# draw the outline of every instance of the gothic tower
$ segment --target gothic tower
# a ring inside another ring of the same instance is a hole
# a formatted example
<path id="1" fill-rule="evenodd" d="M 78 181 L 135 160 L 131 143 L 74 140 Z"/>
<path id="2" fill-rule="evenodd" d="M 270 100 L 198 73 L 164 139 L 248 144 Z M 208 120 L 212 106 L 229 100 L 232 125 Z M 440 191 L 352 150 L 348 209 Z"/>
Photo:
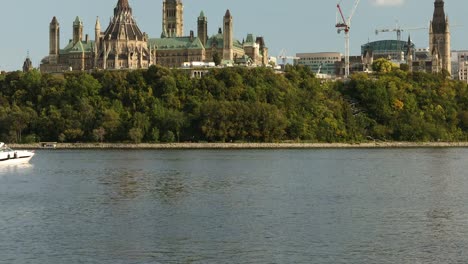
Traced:
<path id="1" fill-rule="evenodd" d="M 429 35 L 429 46 L 432 57 L 433 55 L 433 59 L 432 71 L 435 73 L 440 72 L 444 70 L 451 74 L 451 37 L 448 17 L 446 17 L 444 9 L 444 0 L 435 0 L 434 5 L 435 7 L 434 12 L 433 19 L 430 24 Z"/>
<path id="2" fill-rule="evenodd" d="M 198 37 L 204 46 L 205 46 L 208 39 L 208 28 L 207 30 L 208 25 L 207 18 L 204 14 L 203 10 L 200 14 L 200 15 L 198 18 Z"/>
<path id="3" fill-rule="evenodd" d="M 82 41 L 83 37 L 83 24 L 80 18 L 78 17 L 77 16 L 73 24 L 73 42 L 74 44 L 80 41 Z"/>
<path id="4" fill-rule="evenodd" d="M 181 0 L 164 0 L 163 5 L 163 31 L 162 35 L 166 37 L 179 37 L 183 36 L 183 5 Z"/>
<path id="5" fill-rule="evenodd" d="M 224 28 L 223 30 L 224 36 L 223 59 L 226 60 L 233 60 L 233 18 L 231 15 L 230 10 L 227 10 L 223 20 L 223 24 Z"/>
<path id="6" fill-rule="evenodd" d="M 409 35 L 407 45 L 407 60 L 408 70 L 409 72 L 413 72 L 413 52 L 411 38 Z"/>
<path id="7" fill-rule="evenodd" d="M 60 46 L 60 26 L 55 16 L 54 16 L 50 24 L 49 29 L 50 27 L 49 46 L 49 63 L 52 64 L 56 64 L 58 63 Z"/>

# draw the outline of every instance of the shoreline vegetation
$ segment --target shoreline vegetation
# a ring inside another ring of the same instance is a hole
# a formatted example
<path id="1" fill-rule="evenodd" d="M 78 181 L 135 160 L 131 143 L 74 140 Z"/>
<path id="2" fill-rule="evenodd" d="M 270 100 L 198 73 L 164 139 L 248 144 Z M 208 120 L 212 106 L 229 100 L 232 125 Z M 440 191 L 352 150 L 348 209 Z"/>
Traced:
<path id="1" fill-rule="evenodd" d="M 57 143 L 56 149 L 146 149 L 163 150 L 167 149 L 182 150 L 193 150 L 198 149 L 202 150 L 215 149 L 354 149 L 377 148 L 464 148 L 468 147 L 468 142 L 366 142 L 364 143 L 142 143 L 138 144 L 128 143 Z M 42 149 L 39 143 L 34 144 L 10 144 L 9 146 L 16 149 L 22 148 L 31 149 Z"/>
<path id="2" fill-rule="evenodd" d="M 239 67 L 210 69 L 202 78 L 191 78 L 189 71 L 152 66 L 145 70 L 125 71 L 105 71 L 70 73 L 59 75 L 42 74 L 38 71 L 9 73 L 0 77 L 0 141 L 9 143 L 58 142 L 71 143 L 76 142 L 135 143 L 128 145 L 122 144 L 102 145 L 114 148 L 216 148 L 283 148 L 388 147 L 449 146 L 453 143 L 387 143 L 392 142 L 468 142 L 468 85 L 464 82 L 449 79 L 447 74 L 431 74 L 419 72 L 412 72 L 394 67 L 387 61 L 379 61 L 389 67 L 377 67 L 377 60 L 374 74 L 356 73 L 347 80 L 328 82 L 318 79 L 309 68 L 298 66 L 287 66 L 281 75 L 269 68 L 247 68 Z M 98 144 L 80 145 L 80 147 L 104 148 Z M 176 142 L 201 142 L 204 144 L 173 144 Z M 202 142 L 235 142 L 224 144 L 206 144 Z M 310 142 L 330 142 L 338 144 L 307 144 Z M 243 142 L 264 142 L 264 144 L 244 144 Z M 163 143 L 155 145 L 141 145 L 152 142 Z M 266 142 L 284 142 L 283 144 L 270 144 Z M 363 144 L 351 144 L 359 142 L 372 142 Z"/>

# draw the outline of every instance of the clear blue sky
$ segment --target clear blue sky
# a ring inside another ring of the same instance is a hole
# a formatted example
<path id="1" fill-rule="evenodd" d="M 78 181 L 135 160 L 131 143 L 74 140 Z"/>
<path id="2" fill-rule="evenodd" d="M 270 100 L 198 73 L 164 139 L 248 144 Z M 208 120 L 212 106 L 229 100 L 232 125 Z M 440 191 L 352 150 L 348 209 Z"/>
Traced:
<path id="1" fill-rule="evenodd" d="M 301 52 L 335 51 L 344 52 L 344 44 L 343 35 L 338 35 L 334 27 L 336 20 L 336 0 L 185 0 L 184 4 L 185 34 L 192 30 L 196 31 L 196 19 L 202 9 L 207 16 L 210 35 L 216 33 L 218 27 L 222 25 L 222 18 L 229 7 L 234 18 L 235 37 L 241 40 L 249 33 L 264 36 L 271 55 L 276 56 L 284 48 L 289 55 Z M 107 26 L 117 0 L 81 0 L 77 1 L 61 0 L 20 0 L 10 1 L 2 0 L 2 14 L 0 18 L 2 42 L 0 52 L 0 70 L 13 70 L 20 69 L 28 51 L 35 67 L 39 65 L 41 59 L 48 54 L 48 26 L 53 16 L 57 16 L 61 26 L 61 45 L 64 46 L 72 36 L 72 24 L 76 16 L 80 16 L 84 22 L 85 30 L 93 39 L 95 19 L 99 15 L 103 29 Z M 397 19 L 402 27 L 426 27 L 432 17 L 434 0 L 362 0 L 352 21 L 351 44 L 351 55 L 359 55 L 360 45 L 367 42 L 382 39 L 396 39 L 396 33 L 374 34 L 376 28 L 394 27 Z M 161 16 L 162 0 L 129 0 L 142 31 L 146 32 L 152 37 L 159 37 L 161 33 Z M 468 0 L 445 0 L 446 11 L 452 24 L 458 24 L 462 26 L 452 28 L 452 50 L 468 49 L 468 23 L 463 25 L 468 7 Z M 411 31 L 410 33 L 417 47 L 428 47 L 428 30 Z M 341 0 L 345 13 L 349 12 L 355 0 Z M 404 32 L 403 39 L 407 39 L 408 33 Z"/>

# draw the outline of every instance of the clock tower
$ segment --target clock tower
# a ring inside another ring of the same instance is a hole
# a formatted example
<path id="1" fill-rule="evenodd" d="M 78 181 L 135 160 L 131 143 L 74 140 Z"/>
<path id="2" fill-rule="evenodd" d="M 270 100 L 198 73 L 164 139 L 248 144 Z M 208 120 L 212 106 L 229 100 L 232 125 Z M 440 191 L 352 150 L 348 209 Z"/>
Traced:
<path id="1" fill-rule="evenodd" d="M 433 18 L 430 23 L 429 36 L 429 44 L 430 52 L 432 56 L 432 72 L 437 73 L 441 72 L 445 69 L 451 75 L 451 37 L 448 17 L 445 15 L 444 6 L 444 0 L 435 0 L 434 6 L 435 6 Z"/>

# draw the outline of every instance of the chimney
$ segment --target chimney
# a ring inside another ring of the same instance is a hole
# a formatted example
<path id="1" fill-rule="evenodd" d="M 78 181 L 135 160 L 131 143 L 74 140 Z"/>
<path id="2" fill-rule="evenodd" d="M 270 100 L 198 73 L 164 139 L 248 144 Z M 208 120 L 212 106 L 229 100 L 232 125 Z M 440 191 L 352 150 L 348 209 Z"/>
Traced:
<path id="1" fill-rule="evenodd" d="M 88 43 L 89 43 L 89 36 L 87 33 L 85 36 L 85 42 Z"/>
<path id="2" fill-rule="evenodd" d="M 194 32 L 192 29 L 190 32 L 190 41 L 193 41 L 194 37 Z"/>

